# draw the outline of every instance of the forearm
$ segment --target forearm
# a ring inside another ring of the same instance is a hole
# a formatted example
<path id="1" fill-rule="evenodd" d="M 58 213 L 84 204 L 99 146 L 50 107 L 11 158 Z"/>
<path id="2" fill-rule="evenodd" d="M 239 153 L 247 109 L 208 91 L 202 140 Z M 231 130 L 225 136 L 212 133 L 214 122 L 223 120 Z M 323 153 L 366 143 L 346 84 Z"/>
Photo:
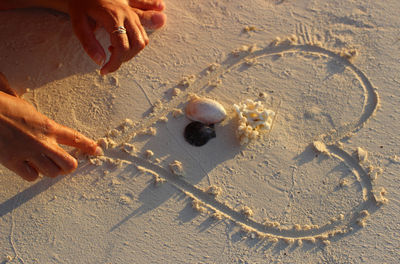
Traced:
<path id="1" fill-rule="evenodd" d="M 0 0 L 0 10 L 16 9 L 21 8 L 26 8 L 37 7 L 53 9 L 61 12 L 65 12 L 65 14 L 68 10 L 68 0 Z"/>

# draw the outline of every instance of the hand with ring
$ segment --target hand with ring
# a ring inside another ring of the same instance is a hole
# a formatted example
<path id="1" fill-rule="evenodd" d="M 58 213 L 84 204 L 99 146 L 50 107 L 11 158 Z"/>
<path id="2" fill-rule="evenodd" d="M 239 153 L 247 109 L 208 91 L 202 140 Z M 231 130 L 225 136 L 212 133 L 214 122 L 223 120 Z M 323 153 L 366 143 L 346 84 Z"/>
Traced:
<path id="1" fill-rule="evenodd" d="M 88 0 L 84 1 L 78 0 L 69 0 L 69 12 L 75 33 L 79 39 L 88 55 L 98 64 L 102 65 L 101 74 L 105 74 L 116 71 L 120 67 L 122 63 L 131 59 L 143 49 L 149 42 L 147 34 L 144 28 L 155 29 L 162 27 L 165 23 L 166 17 L 162 11 L 164 8 L 164 4 L 162 0 Z M 98 26 L 102 26 L 110 35 L 111 46 L 109 48 L 111 55 L 109 61 L 103 65 L 106 58 L 106 53 L 98 41 L 95 37 L 94 31 Z"/>
<path id="2" fill-rule="evenodd" d="M 102 66 L 101 71 L 103 75 L 117 70 L 123 62 L 128 61 L 141 51 L 149 42 L 147 34 L 144 27 L 151 29 L 157 29 L 163 26 L 166 21 L 166 16 L 162 11 L 165 7 L 163 0 L 25 0 L 21 1 L 11 0 L 0 0 L 0 10 L 33 7 L 41 7 L 53 9 L 63 12 L 69 13 L 75 33 L 88 54 L 98 65 Z M 106 58 L 106 54 L 103 48 L 96 38 L 94 32 L 98 26 L 104 27 L 110 35 L 111 46 L 109 48 L 111 55 L 109 61 L 104 64 Z"/>
<path id="3" fill-rule="evenodd" d="M 106 74 L 117 70 L 122 63 L 130 59 L 143 49 L 148 43 L 149 39 L 143 27 L 156 29 L 164 25 L 167 17 L 161 12 L 164 8 L 163 0 L 27 0 L 0 0 L 0 10 L 35 7 L 51 8 L 60 11 L 69 13 L 75 33 L 81 42 L 85 50 L 94 61 L 102 66 L 101 73 Z M 72 156 L 59 146 L 59 144 L 72 146 L 92 155 L 100 155 L 102 152 L 95 142 L 76 131 L 70 128 L 58 124 L 37 111 L 34 107 L 21 98 L 17 94 L 9 85 L 5 77 L 0 72 L 0 163 L 27 180 L 32 181 L 36 179 L 39 173 L 51 177 L 73 171 L 77 166 L 77 162 Z M 109 49 L 111 53 L 110 60 L 103 65 L 106 58 L 106 53 L 95 37 L 94 30 L 99 26 L 103 26 L 110 35 L 111 45 Z"/>

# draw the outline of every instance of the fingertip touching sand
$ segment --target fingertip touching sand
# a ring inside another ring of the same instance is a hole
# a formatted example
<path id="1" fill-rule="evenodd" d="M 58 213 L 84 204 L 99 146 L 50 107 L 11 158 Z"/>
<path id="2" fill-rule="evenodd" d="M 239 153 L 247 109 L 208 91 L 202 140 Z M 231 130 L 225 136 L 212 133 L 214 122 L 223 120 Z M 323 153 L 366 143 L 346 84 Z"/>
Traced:
<path id="1" fill-rule="evenodd" d="M 144 27 L 154 29 L 162 27 L 166 21 L 166 16 L 162 11 L 165 7 L 162 0 L 145 1 L 139 0 L 130 2 L 122 1 L 93 0 L 87 1 L 64 0 L 39 2 L 33 1 L 17 1 L 1 0 L 0 5 L 0 10 L 5 10 L 38 7 L 49 8 L 69 14 L 74 31 L 85 51 L 101 68 L 100 73 L 104 75 L 116 71 L 122 63 L 130 60 L 136 55 L 150 42 Z M 9 169 L 20 175 L 24 179 L 30 181 L 36 180 L 40 174 L 51 177 L 72 172 L 79 165 L 74 158 L 57 144 L 67 145 L 77 148 L 90 155 L 101 155 L 102 151 L 93 140 L 74 130 L 59 124 L 39 113 L 35 108 L 18 96 L 17 92 L 10 86 L 5 76 L 0 73 L 0 83 L 1 99 L 0 106 L 1 128 L 2 133 L 0 137 L 2 149 L 0 153 L 0 162 Z M 107 47 L 111 54 L 106 63 L 106 54 L 102 46 L 96 38 L 95 31 L 97 27 L 103 27 L 109 33 L 111 46 Z"/>
<path id="2" fill-rule="evenodd" d="M 33 183 L 22 181 L 6 168 L 0 169 L 0 186 L 7 186 L 0 194 L 0 246 L 6 263 L 75 263 L 83 260 L 92 263 L 398 263 L 399 229 L 398 223 L 400 206 L 396 199 L 400 189 L 398 178 L 400 117 L 398 109 L 398 50 L 400 43 L 394 29 L 399 28 L 399 1 L 389 0 L 384 3 L 341 0 L 335 1 L 196 1 L 174 0 L 161 12 L 168 15 L 168 26 L 154 32 L 147 32 L 150 42 L 134 59 L 123 63 L 118 71 L 102 76 L 74 34 L 68 16 L 43 10 L 7 11 L 0 18 L 0 30 L 6 38 L 0 42 L 0 61 L 9 66 L 1 68 L 16 91 L 30 89 L 23 97 L 49 118 L 74 129 L 97 142 L 104 154 L 95 157 L 79 151 L 75 156 L 79 166 L 73 173 L 53 179 L 46 177 Z M 197 136 L 199 128 L 212 127 L 209 140 L 201 146 L 191 145 L 185 140 L 185 130 L 194 120 L 191 114 L 187 115 L 185 109 L 193 95 L 218 102 L 227 114 L 221 122 L 206 125 L 207 120 L 192 128 Z M 108 55 L 109 31 L 98 29 L 96 36 Z M 26 17 L 27 23 L 19 27 L 19 20 Z"/>

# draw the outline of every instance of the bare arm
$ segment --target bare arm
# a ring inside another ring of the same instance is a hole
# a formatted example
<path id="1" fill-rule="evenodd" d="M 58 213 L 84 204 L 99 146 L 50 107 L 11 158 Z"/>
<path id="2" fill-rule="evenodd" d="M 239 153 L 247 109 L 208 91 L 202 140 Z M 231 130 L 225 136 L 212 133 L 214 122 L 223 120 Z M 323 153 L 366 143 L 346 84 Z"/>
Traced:
<path id="1" fill-rule="evenodd" d="M 47 8 L 57 10 L 62 12 L 67 13 L 68 9 L 68 0 L 0 0 L 0 10 L 14 9 L 23 8 L 29 8 L 36 7 Z"/>

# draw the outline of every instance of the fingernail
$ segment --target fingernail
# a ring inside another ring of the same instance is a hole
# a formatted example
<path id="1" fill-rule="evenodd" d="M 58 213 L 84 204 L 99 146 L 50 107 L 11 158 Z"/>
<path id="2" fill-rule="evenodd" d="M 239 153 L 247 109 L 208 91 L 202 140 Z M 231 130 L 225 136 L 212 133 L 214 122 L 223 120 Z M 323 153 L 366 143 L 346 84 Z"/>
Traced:
<path id="1" fill-rule="evenodd" d="M 100 65 L 99 66 L 103 65 L 104 61 L 104 60 L 103 56 L 99 53 L 96 53 L 93 58 L 96 64 Z"/>
<path id="2" fill-rule="evenodd" d="M 102 149 L 98 146 L 97 145 L 94 155 L 99 156 L 100 156 L 104 154 Z"/>

